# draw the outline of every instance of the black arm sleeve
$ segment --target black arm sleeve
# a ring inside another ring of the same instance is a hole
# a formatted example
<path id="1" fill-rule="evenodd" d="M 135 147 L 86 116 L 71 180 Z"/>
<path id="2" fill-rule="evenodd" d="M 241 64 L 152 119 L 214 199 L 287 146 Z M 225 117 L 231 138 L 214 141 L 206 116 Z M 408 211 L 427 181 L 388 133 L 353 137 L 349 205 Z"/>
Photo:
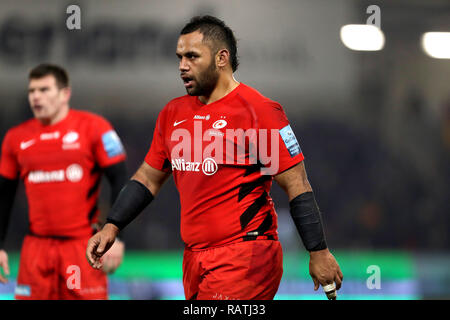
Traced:
<path id="1" fill-rule="evenodd" d="M 117 198 L 121 190 L 128 180 L 127 171 L 125 161 L 123 161 L 105 168 L 104 171 L 106 177 L 111 187 L 111 196 L 110 201 L 112 206 Z"/>
<path id="2" fill-rule="evenodd" d="M 0 175 L 0 249 L 2 249 L 4 245 L 4 242 L 11 213 L 11 210 L 14 200 L 18 184 L 18 179 L 11 180 L 4 177 Z"/>
<path id="3" fill-rule="evenodd" d="M 140 213 L 154 198 L 148 188 L 141 183 L 135 180 L 130 180 L 125 185 L 120 192 L 106 220 L 106 223 L 111 223 L 117 226 L 121 230 L 139 215 Z"/>
<path id="4" fill-rule="evenodd" d="M 313 192 L 305 192 L 290 201 L 290 212 L 301 238 L 305 248 L 309 251 L 316 251 L 326 249 L 327 245 L 323 229 L 321 215 L 320 211 L 315 199 Z"/>

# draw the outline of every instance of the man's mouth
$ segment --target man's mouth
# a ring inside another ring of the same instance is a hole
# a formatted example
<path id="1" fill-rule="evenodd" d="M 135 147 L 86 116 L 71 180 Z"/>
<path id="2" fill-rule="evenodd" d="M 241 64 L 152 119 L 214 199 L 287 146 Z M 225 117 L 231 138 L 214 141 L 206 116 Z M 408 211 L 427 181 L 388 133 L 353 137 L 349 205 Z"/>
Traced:
<path id="1" fill-rule="evenodd" d="M 191 88 L 193 86 L 193 82 L 194 82 L 193 78 L 192 78 L 188 76 L 181 76 L 182 79 L 184 84 L 185 88 Z"/>
<path id="2" fill-rule="evenodd" d="M 33 105 L 33 110 L 37 111 L 41 111 L 43 108 L 43 106 L 39 104 Z"/>

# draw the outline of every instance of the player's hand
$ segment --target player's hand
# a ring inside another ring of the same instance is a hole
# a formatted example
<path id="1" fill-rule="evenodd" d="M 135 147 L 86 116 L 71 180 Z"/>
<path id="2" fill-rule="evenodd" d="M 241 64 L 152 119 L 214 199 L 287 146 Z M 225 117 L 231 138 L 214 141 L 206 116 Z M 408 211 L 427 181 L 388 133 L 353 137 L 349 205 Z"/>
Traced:
<path id="1" fill-rule="evenodd" d="M 320 285 L 325 286 L 334 282 L 335 282 L 336 286 L 336 291 L 340 289 L 343 279 L 343 275 L 337 262 L 333 255 L 332 255 L 328 249 L 323 250 L 315 251 L 310 252 L 310 265 L 309 263 L 310 274 L 314 282 L 314 290 L 317 291 Z"/>
<path id="2" fill-rule="evenodd" d="M 114 225 L 110 223 L 107 223 L 102 230 L 93 235 L 89 240 L 87 246 L 86 253 L 86 257 L 89 263 L 93 268 L 98 269 L 102 268 L 102 257 L 111 247 L 114 243 L 116 237 L 120 230 Z"/>
<path id="3" fill-rule="evenodd" d="M 6 284 L 8 281 L 6 277 L 7 275 L 8 277 L 10 273 L 8 261 L 8 256 L 5 250 L 0 250 L 0 283 Z M 3 270 L 4 275 L 2 275 L 2 268 Z"/>
<path id="4" fill-rule="evenodd" d="M 123 242 L 117 238 L 116 238 L 114 243 L 110 249 L 104 254 L 103 259 L 103 265 L 102 270 L 106 273 L 111 274 L 115 272 L 115 271 L 120 265 L 122 261 L 124 253 L 124 250 L 125 246 Z"/>

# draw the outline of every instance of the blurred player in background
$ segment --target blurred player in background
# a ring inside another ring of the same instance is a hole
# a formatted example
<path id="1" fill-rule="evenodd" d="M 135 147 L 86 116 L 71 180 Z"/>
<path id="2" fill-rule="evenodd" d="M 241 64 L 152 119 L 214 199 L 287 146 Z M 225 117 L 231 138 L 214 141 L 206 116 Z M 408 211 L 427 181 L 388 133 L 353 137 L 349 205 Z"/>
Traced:
<path id="1" fill-rule="evenodd" d="M 111 254 L 103 256 L 104 270 L 93 270 L 85 260 L 85 250 L 88 240 L 98 229 L 99 210 L 97 204 L 102 173 L 106 175 L 111 187 L 111 199 L 114 200 L 127 180 L 125 161 L 125 152 L 118 136 L 108 121 L 96 114 L 71 109 L 69 103 L 71 92 L 67 72 L 57 65 L 42 64 L 32 69 L 29 75 L 28 97 L 34 118 L 10 129 L 3 139 L 0 164 L 0 267 L 5 275 L 9 274 L 8 256 L 3 247 L 9 218 L 19 179 L 23 179 L 29 206 L 29 233 L 25 238 L 22 246 L 17 284 L 15 295 L 16 299 L 107 299 L 107 280 L 106 273 L 113 272 L 120 265 L 123 256 L 124 246 L 121 241 L 115 241 Z M 5 283 L 8 279 L 0 274 L 0 282 Z"/>
<path id="2" fill-rule="evenodd" d="M 305 171 L 303 154 L 281 105 L 265 97 L 250 87 L 235 80 L 233 74 L 238 66 L 236 41 L 232 31 L 219 19 L 209 16 L 193 18 L 181 31 L 176 50 L 182 79 L 188 94 L 170 101 L 159 115 L 150 149 L 142 165 L 122 190 L 112 209 L 102 230 L 89 239 L 86 255 L 93 268 L 100 268 L 102 264 L 100 259 L 114 242 L 116 235 L 150 203 L 171 173 L 179 191 L 181 206 L 181 233 L 185 246 L 183 262 L 183 281 L 186 299 L 273 299 L 278 289 L 282 274 L 282 251 L 277 234 L 277 217 L 272 199 L 269 194 L 273 178 L 288 194 L 292 216 L 304 244 L 310 253 L 310 271 L 316 291 L 321 286 L 333 285 L 340 289 L 343 275 L 335 259 L 328 249 L 323 230 L 321 216 Z M 272 155 L 273 173 L 262 172 L 269 167 L 265 161 L 251 162 L 250 145 L 237 139 L 228 139 L 227 129 L 244 130 L 257 129 L 258 139 L 251 140 L 261 148 L 264 143 L 269 151 L 273 145 L 277 146 Z M 199 142 L 198 137 L 211 141 L 219 141 L 214 158 L 204 158 L 209 144 Z M 261 140 L 263 130 L 275 131 L 275 140 Z M 242 160 L 225 148 L 229 143 L 243 155 Z M 200 149 L 202 158 L 196 158 L 196 150 Z M 194 144 L 184 141 L 194 137 Z"/>

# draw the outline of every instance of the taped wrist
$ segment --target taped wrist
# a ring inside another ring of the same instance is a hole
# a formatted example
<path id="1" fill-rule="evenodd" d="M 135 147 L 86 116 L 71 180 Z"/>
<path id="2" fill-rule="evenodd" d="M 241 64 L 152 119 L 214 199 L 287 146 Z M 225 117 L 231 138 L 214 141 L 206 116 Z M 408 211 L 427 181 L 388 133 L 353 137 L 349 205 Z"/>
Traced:
<path id="1" fill-rule="evenodd" d="M 305 247 L 308 251 L 316 251 L 326 249 L 327 246 L 322 224 L 321 214 L 315 199 L 313 192 L 305 192 L 290 201 L 290 212 L 300 236 Z"/>
<path id="2" fill-rule="evenodd" d="M 141 183 L 135 180 L 130 180 L 125 185 L 120 192 L 110 211 L 106 220 L 106 223 L 111 223 L 117 226 L 121 230 L 139 215 L 150 203 L 154 198 L 152 194 L 148 189 L 148 188 Z"/>

